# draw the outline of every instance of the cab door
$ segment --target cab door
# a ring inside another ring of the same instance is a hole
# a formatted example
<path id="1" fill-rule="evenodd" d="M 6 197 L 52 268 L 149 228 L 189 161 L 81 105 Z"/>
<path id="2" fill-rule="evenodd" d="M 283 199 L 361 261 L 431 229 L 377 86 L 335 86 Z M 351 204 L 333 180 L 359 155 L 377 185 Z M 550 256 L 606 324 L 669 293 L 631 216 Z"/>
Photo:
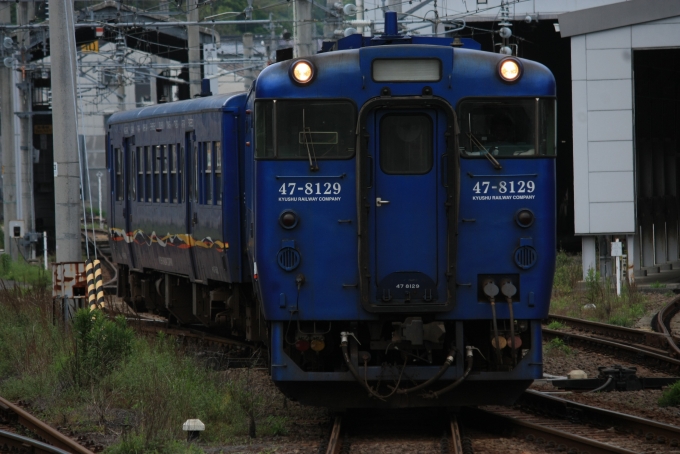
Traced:
<path id="1" fill-rule="evenodd" d="M 446 193 L 442 179 L 442 167 L 446 146 L 443 132 L 446 128 L 445 115 L 435 109 L 376 109 L 367 116 L 367 129 L 371 137 L 368 151 L 373 161 L 373 188 L 369 202 L 372 214 L 369 218 L 370 251 L 374 280 L 374 305 L 428 305 L 446 302 L 447 293 L 445 280 L 447 240 L 445 203 Z"/>

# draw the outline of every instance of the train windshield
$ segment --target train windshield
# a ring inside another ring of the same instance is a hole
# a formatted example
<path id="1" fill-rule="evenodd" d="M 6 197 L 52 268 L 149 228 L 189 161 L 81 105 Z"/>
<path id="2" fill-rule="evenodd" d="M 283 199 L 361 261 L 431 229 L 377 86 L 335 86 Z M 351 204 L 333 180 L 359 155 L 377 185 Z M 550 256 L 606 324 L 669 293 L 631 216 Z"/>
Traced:
<path id="1" fill-rule="evenodd" d="M 532 98 L 530 99 L 500 99 L 466 100 L 459 105 L 460 139 L 461 155 L 470 157 L 483 156 L 488 153 L 499 158 L 537 156 L 555 156 L 555 99 Z"/>
<path id="2" fill-rule="evenodd" d="M 310 155 L 318 159 L 343 159 L 352 157 L 354 153 L 356 109 L 353 103 L 347 101 L 315 100 L 278 100 L 274 101 L 256 101 L 255 106 L 256 158 L 309 159 Z"/>

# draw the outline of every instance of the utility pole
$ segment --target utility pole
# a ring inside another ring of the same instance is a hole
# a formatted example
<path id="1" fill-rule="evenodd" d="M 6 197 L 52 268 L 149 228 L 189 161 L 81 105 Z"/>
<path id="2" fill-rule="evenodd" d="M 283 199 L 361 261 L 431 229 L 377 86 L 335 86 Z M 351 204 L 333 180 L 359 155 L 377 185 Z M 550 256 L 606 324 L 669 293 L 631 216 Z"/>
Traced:
<path id="1" fill-rule="evenodd" d="M 200 43 L 199 28 L 196 24 L 187 26 L 189 71 L 190 97 L 193 98 L 201 93 L 201 78 L 200 55 Z M 187 10 L 187 20 L 191 22 L 198 22 L 199 18 L 199 14 L 197 0 L 188 0 L 186 4 Z"/>
<path id="2" fill-rule="evenodd" d="M 32 104 L 32 81 L 31 72 L 23 69 L 30 61 L 30 30 L 23 30 L 18 32 L 18 41 L 21 51 L 21 60 L 22 69 L 20 82 L 15 85 L 19 88 L 18 96 L 19 106 L 20 146 L 17 152 L 16 164 L 20 166 L 20 175 L 22 218 L 24 222 L 25 232 L 35 232 L 35 224 L 33 190 L 33 157 Z M 26 25 L 35 17 L 35 2 L 18 2 L 17 17 L 19 25 Z M 36 259 L 35 243 L 31 243 L 28 252 L 20 251 L 25 258 Z"/>
<path id="3" fill-rule="evenodd" d="M 49 28 L 52 84 L 54 147 L 54 153 L 56 244 L 56 262 L 82 262 L 80 234 L 79 185 L 80 180 L 76 114 L 76 58 L 73 2 L 58 0 L 49 0 L 50 23 L 56 25 Z"/>
<path id="4" fill-rule="evenodd" d="M 251 62 L 253 51 L 253 33 L 244 33 L 242 37 L 244 62 L 244 66 L 248 67 L 251 66 Z M 244 88 L 246 91 L 249 90 L 253 82 L 254 78 L 252 69 L 248 69 L 244 71 Z"/>
<path id="5" fill-rule="evenodd" d="M 294 3 L 294 53 L 295 57 L 305 57 L 316 53 L 312 44 L 312 34 L 314 23 L 312 20 L 312 5 L 310 1 L 306 0 L 295 0 Z"/>
<path id="6" fill-rule="evenodd" d="M 1 142 L 0 150 L 2 154 L 3 213 L 5 230 L 4 243 L 4 250 L 14 258 L 18 258 L 16 247 L 13 243 L 9 230 L 9 220 L 17 220 L 17 195 L 15 167 L 14 100 L 14 79 L 13 68 L 7 68 L 4 63 L 0 65 L 0 120 Z M 11 24 L 11 4 L 7 3 L 6 7 L 0 8 L 0 23 Z M 3 60 L 12 56 L 14 50 L 3 47 Z M 10 38 L 7 34 L 1 38 Z"/>

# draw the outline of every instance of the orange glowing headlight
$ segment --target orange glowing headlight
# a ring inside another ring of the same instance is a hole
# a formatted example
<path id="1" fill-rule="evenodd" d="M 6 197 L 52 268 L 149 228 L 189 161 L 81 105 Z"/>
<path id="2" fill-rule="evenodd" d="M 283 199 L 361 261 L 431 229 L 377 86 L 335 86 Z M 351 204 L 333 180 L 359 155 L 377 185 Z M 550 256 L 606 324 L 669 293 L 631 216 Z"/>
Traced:
<path id="1" fill-rule="evenodd" d="M 498 68 L 500 77 L 504 80 L 508 82 L 515 82 L 520 78 L 521 74 L 521 69 L 520 65 L 518 61 L 514 59 L 508 58 L 509 59 L 502 60 Z"/>
<path id="2" fill-rule="evenodd" d="M 306 60 L 299 60 L 292 65 L 290 74 L 294 81 L 300 84 L 307 84 L 312 80 L 315 75 L 315 69 L 312 63 Z"/>

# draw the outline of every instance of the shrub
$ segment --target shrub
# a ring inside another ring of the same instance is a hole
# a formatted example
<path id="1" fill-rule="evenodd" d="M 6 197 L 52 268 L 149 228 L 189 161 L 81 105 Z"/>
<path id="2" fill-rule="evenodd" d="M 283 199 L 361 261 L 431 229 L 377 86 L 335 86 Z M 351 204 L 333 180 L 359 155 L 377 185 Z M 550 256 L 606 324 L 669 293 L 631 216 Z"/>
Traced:
<path id="1" fill-rule="evenodd" d="M 566 327 L 566 325 L 558 321 L 552 321 L 552 322 L 548 324 L 547 328 L 553 330 L 558 330 L 562 329 Z"/>
<path id="2" fill-rule="evenodd" d="M 659 406 L 663 407 L 670 406 L 675 406 L 680 405 L 680 381 L 677 381 L 672 385 L 664 391 L 661 397 L 658 402 Z"/>
<path id="3" fill-rule="evenodd" d="M 547 356 L 563 356 L 570 355 L 572 352 L 569 346 L 565 344 L 563 340 L 559 338 L 554 338 L 549 341 L 544 347 L 546 357 Z"/>
<path id="4" fill-rule="evenodd" d="M 581 279 L 582 273 L 581 256 L 571 256 L 561 249 L 556 256 L 555 272 L 553 284 L 553 294 L 558 295 L 573 292 Z"/>

